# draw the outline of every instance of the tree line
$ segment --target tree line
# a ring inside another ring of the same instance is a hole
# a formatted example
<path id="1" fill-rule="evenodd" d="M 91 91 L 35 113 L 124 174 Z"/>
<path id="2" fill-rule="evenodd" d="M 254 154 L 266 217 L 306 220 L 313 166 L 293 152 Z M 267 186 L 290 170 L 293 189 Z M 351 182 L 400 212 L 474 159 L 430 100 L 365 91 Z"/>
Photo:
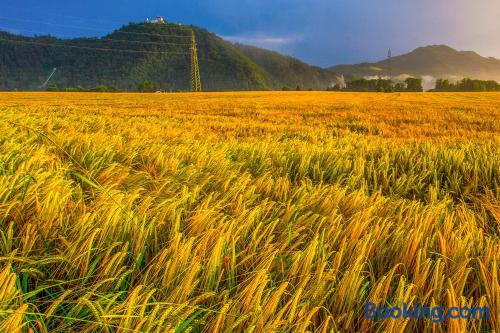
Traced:
<path id="1" fill-rule="evenodd" d="M 422 92 L 423 88 L 422 79 L 409 77 L 403 82 L 394 82 L 389 79 L 364 79 L 366 78 L 357 79 L 347 82 L 346 86 L 342 87 L 338 84 L 327 89 L 329 91 L 365 92 Z M 455 83 L 451 83 L 448 79 L 437 79 L 435 88 L 429 91 L 432 92 L 477 92 L 500 91 L 500 84 L 493 80 L 478 80 L 465 78 Z"/>
<path id="2" fill-rule="evenodd" d="M 437 92 L 475 92 L 496 91 L 500 91 L 500 85 L 496 81 L 490 80 L 485 81 L 483 80 L 476 80 L 465 78 L 455 83 L 450 82 L 448 79 L 439 79 L 437 80 L 435 89 L 431 90 Z"/>
<path id="3" fill-rule="evenodd" d="M 126 92 L 122 88 L 121 90 L 115 86 L 109 85 L 100 85 L 93 87 L 89 88 L 81 86 L 75 87 L 60 87 L 55 84 L 51 84 L 46 87 L 46 91 L 51 92 Z M 140 83 L 135 91 L 146 93 L 161 91 L 160 84 L 156 82 L 150 81 L 144 81 Z"/>
<path id="4" fill-rule="evenodd" d="M 346 86 L 342 87 L 338 84 L 332 87 L 327 88 L 328 91 L 365 92 L 423 92 L 422 78 L 408 78 L 403 82 L 396 83 L 389 79 L 366 79 L 362 78 L 347 82 Z M 475 80 L 466 78 L 453 84 L 447 79 L 437 79 L 435 88 L 429 92 L 477 92 L 500 91 L 500 84 L 492 80 Z M 75 87 L 62 87 L 52 84 L 45 89 L 48 91 L 73 92 L 114 92 L 125 91 L 114 86 L 106 85 L 100 85 L 90 88 L 86 88 L 81 86 Z M 134 91 L 143 92 L 147 93 L 161 91 L 161 87 L 159 83 L 147 80 L 140 83 Z M 284 91 L 294 90 L 299 91 L 303 89 L 299 85 L 294 89 L 286 86 L 281 89 Z M 313 90 L 310 88 L 305 90 Z"/>
<path id="5" fill-rule="evenodd" d="M 423 92 L 422 79 L 418 78 L 414 78 L 410 77 L 401 83 L 396 83 L 389 79 L 367 79 L 363 78 L 354 80 L 347 82 L 346 87 L 341 87 L 339 83 L 326 90 L 333 91 L 362 92 Z"/>

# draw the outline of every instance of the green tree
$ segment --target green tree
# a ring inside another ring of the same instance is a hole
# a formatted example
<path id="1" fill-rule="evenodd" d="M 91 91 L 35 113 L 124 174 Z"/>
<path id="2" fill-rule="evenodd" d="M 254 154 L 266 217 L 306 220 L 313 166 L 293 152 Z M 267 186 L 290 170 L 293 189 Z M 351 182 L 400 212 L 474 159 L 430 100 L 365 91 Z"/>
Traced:
<path id="1" fill-rule="evenodd" d="M 438 79 L 436 82 L 436 86 L 434 90 L 435 91 L 440 91 L 444 92 L 449 91 L 454 91 L 456 90 L 456 86 L 453 84 L 448 81 L 450 80 L 444 79 Z"/>
<path id="2" fill-rule="evenodd" d="M 84 91 L 82 87 L 69 87 L 71 88 L 66 88 L 65 91 L 68 92 L 82 92 Z"/>
<path id="3" fill-rule="evenodd" d="M 362 78 L 351 81 L 347 83 L 347 87 L 345 90 L 349 91 L 360 92 L 393 92 L 394 90 L 393 81 L 386 79 L 377 79 L 369 80 Z"/>
<path id="4" fill-rule="evenodd" d="M 491 80 L 487 81 L 480 80 L 476 80 L 465 78 L 455 84 L 451 83 L 446 79 L 438 79 L 436 83 L 436 87 L 433 91 L 451 92 L 455 91 L 466 92 L 473 92 L 496 91 L 500 91 L 500 85 L 495 81 Z"/>
<path id="5" fill-rule="evenodd" d="M 50 84 L 50 85 L 46 87 L 46 91 L 51 92 L 55 92 L 59 91 L 59 87 L 55 84 Z"/>
<path id="6" fill-rule="evenodd" d="M 418 78 L 408 78 L 405 80 L 406 86 L 406 90 L 410 92 L 423 92 L 423 90 L 422 79 Z"/>
<path id="7" fill-rule="evenodd" d="M 96 92 L 107 92 L 109 91 L 109 87 L 105 85 L 100 85 L 91 90 L 93 91 Z"/>
<path id="8" fill-rule="evenodd" d="M 406 91 L 406 88 L 404 84 L 402 83 L 396 83 L 394 87 L 394 91 L 397 92 L 402 92 Z"/>

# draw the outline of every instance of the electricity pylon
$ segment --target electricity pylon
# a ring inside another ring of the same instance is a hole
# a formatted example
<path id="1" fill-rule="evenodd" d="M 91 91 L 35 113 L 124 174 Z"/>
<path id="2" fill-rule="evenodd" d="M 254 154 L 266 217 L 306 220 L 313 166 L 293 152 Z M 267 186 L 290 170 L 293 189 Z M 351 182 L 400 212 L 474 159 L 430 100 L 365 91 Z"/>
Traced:
<path id="1" fill-rule="evenodd" d="M 392 76 L 392 52 L 390 48 L 389 47 L 388 54 L 388 58 L 387 56 L 388 62 L 388 75 L 390 79 Z"/>
<path id="2" fill-rule="evenodd" d="M 200 92 L 202 91 L 200 71 L 199 67 L 198 56 L 196 41 L 194 30 L 192 30 L 191 39 L 191 91 L 196 92 Z"/>

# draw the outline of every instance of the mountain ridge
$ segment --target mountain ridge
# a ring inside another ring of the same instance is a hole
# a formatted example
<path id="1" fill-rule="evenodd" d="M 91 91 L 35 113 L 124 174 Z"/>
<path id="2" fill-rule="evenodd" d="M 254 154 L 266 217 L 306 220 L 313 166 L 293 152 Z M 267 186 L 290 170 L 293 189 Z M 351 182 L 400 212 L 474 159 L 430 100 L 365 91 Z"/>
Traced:
<path id="1" fill-rule="evenodd" d="M 203 90 L 208 91 L 251 90 L 273 90 L 301 88 L 323 90 L 345 79 L 350 80 L 362 77 L 390 76 L 396 78 L 409 76 L 459 79 L 464 77 L 500 80 L 500 60 L 492 57 L 483 57 L 474 51 L 458 51 L 444 44 L 419 47 L 408 53 L 377 62 L 335 66 L 327 68 L 309 65 L 299 59 L 262 48 L 227 41 L 205 29 L 193 26 L 174 24 L 130 23 L 100 38 L 88 38 L 61 39 L 51 36 L 40 36 L 28 37 L 0 31 L 0 90 L 38 90 L 54 68 L 58 69 L 51 82 L 61 87 L 91 87 L 99 85 L 111 85 L 120 90 L 135 91 L 143 81 L 157 82 L 159 89 L 170 91 L 188 91 L 190 87 L 189 35 L 178 36 L 179 29 L 194 32 L 197 39 Z"/>
<path id="2" fill-rule="evenodd" d="M 441 44 L 437 44 L 417 48 L 410 52 L 399 56 L 392 57 L 390 61 L 387 59 L 372 63 L 365 63 L 350 65 L 339 65 L 328 68 L 334 72 L 343 74 L 348 78 L 378 75 L 383 76 L 392 76 L 407 75 L 420 77 L 427 76 L 432 76 L 438 78 L 462 78 L 467 77 L 486 80 L 491 79 L 500 80 L 500 60 L 492 57 L 484 57 L 473 51 L 459 51 L 447 45 Z"/>
<path id="3" fill-rule="evenodd" d="M 122 90 L 135 90 L 142 81 L 156 81 L 162 90 L 188 91 L 190 87 L 190 74 L 189 39 L 181 39 L 174 34 L 178 29 L 193 30 L 196 36 L 201 72 L 203 89 L 207 91 L 248 90 L 273 90 L 281 89 L 286 86 L 294 89 L 297 85 L 305 89 L 324 89 L 333 83 L 335 75 L 329 70 L 307 65 L 299 60 L 271 51 L 231 43 L 202 28 L 172 24 L 131 23 L 103 37 L 97 38 L 77 38 L 68 40 L 47 36 L 24 37 L 0 31 L 0 90 L 20 89 L 25 90 L 34 90 L 45 80 L 53 68 L 59 68 L 51 83 L 64 87 L 113 85 Z M 280 64 L 281 71 L 272 70 L 276 62 Z M 266 63 L 262 58 L 273 59 L 274 65 Z M 259 59 L 252 59 L 253 55 Z"/>

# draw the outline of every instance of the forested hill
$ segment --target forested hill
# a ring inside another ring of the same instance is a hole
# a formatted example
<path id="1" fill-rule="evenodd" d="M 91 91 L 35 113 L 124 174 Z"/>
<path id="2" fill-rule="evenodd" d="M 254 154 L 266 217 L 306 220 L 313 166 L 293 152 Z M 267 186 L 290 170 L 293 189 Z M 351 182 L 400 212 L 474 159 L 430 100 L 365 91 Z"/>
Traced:
<path id="1" fill-rule="evenodd" d="M 54 68 L 58 69 L 50 83 L 63 87 L 94 87 L 98 85 L 107 85 L 114 86 L 121 90 L 135 90 L 143 80 L 157 82 L 162 90 L 189 90 L 189 70 L 190 66 L 189 45 L 190 29 L 194 29 L 198 45 L 199 58 L 203 88 L 208 91 L 237 90 L 256 90 L 279 89 L 285 86 L 295 89 L 297 85 L 304 89 L 324 89 L 334 82 L 335 74 L 330 71 L 302 63 L 298 60 L 269 51 L 246 46 L 233 44 L 204 29 L 176 24 L 130 24 L 106 36 L 99 38 L 58 39 L 50 36 L 24 37 L 0 31 L 0 90 L 37 90 Z"/>

